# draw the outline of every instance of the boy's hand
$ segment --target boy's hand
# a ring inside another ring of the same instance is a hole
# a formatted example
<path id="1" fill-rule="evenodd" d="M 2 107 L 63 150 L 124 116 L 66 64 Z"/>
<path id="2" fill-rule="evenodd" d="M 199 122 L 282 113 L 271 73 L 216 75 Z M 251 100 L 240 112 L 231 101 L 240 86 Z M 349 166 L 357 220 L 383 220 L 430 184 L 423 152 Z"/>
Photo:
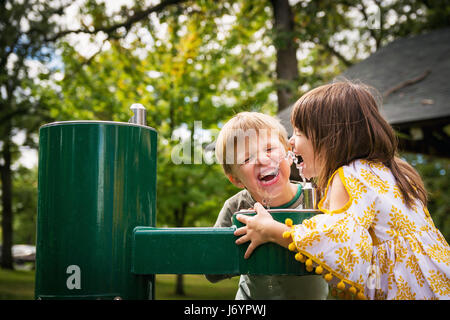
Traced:
<path id="1" fill-rule="evenodd" d="M 242 244 L 251 241 L 251 242 L 244 256 L 245 259 L 249 258 L 252 253 L 258 246 L 267 242 L 276 242 L 280 244 L 279 241 L 282 237 L 282 233 L 288 229 L 285 225 L 273 220 L 273 218 L 263 206 L 259 203 L 255 203 L 254 207 L 257 213 L 254 217 L 239 214 L 236 216 L 237 220 L 247 225 L 238 229 L 234 233 L 235 236 L 243 236 L 236 240 L 236 244 Z"/>

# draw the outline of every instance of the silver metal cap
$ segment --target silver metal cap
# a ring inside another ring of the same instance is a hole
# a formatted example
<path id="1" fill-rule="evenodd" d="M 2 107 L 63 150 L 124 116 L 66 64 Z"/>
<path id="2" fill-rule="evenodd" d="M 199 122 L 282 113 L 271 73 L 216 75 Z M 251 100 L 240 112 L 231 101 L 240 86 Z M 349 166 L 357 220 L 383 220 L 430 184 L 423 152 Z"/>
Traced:
<path id="1" fill-rule="evenodd" d="M 129 123 L 132 123 L 146 126 L 146 111 L 145 107 L 141 104 L 137 103 L 130 105 L 130 109 L 133 111 L 134 115 L 130 118 Z"/>

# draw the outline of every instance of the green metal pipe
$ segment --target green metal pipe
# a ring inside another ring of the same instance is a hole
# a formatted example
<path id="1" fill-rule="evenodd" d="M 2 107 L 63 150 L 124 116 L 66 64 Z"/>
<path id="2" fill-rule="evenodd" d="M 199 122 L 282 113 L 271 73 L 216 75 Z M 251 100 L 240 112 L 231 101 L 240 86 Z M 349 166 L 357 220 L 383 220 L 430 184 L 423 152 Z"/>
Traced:
<path id="1" fill-rule="evenodd" d="M 235 219 L 235 214 L 232 219 L 235 227 L 225 228 L 158 228 L 136 227 L 133 236 L 132 272 L 136 274 L 226 274 L 230 275 L 249 274 L 308 275 L 313 274 L 305 270 L 305 266 L 294 259 L 294 253 L 273 243 L 268 243 L 257 247 L 249 259 L 244 259 L 244 255 L 249 243 L 238 246 L 234 243 L 237 238 L 234 234 L 236 227 L 242 227 L 241 223 Z M 286 218 L 291 218 L 294 224 L 298 224 L 320 212 L 317 210 L 273 209 L 268 211 L 276 221 L 284 222 Z M 254 212 L 246 211 L 238 213 L 254 216 Z"/>

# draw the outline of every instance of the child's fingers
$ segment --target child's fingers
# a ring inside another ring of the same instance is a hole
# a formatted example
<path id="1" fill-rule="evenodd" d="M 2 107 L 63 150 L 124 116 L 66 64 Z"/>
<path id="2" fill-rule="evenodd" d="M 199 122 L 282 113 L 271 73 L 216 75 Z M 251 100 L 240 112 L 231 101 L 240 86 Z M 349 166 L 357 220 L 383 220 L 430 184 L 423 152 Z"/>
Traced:
<path id="1" fill-rule="evenodd" d="M 254 206 L 255 209 L 257 214 L 260 215 L 264 215 L 269 214 L 267 210 L 263 207 L 263 205 L 258 202 L 256 202 Z"/>
<path id="2" fill-rule="evenodd" d="M 258 214 L 259 213 L 266 211 L 266 210 L 261 203 L 257 202 L 254 204 L 254 208 Z"/>
<path id="3" fill-rule="evenodd" d="M 246 234 L 247 232 L 247 227 L 245 226 L 240 228 L 239 228 L 234 231 L 234 235 L 236 236 L 240 236 Z"/>
<path id="4" fill-rule="evenodd" d="M 251 242 L 248 247 L 245 254 L 244 253 L 244 258 L 247 259 L 250 257 L 254 250 L 258 245 L 255 245 L 254 242 Z"/>
<path id="5" fill-rule="evenodd" d="M 257 212 L 264 208 L 261 203 L 257 202 L 254 204 L 254 208 Z"/>
<path id="6" fill-rule="evenodd" d="M 247 224 L 248 219 L 249 217 L 245 215 L 241 214 L 237 214 L 236 217 L 236 219 L 242 223 Z"/>
<path id="7" fill-rule="evenodd" d="M 248 236 L 249 235 L 243 235 L 243 236 L 239 238 L 234 242 L 238 245 L 248 242 L 250 240 Z"/>

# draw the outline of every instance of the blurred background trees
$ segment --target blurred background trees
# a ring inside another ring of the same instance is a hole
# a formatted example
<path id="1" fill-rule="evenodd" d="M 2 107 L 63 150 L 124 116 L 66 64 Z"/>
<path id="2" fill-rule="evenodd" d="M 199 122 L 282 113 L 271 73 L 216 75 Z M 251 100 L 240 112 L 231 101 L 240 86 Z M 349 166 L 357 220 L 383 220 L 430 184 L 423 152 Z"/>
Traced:
<path id="1" fill-rule="evenodd" d="M 245 110 L 260 111 L 274 115 L 290 105 L 307 90 L 329 81 L 349 67 L 395 39 L 450 25 L 450 5 L 444 1 L 390 0 L 289 1 L 285 0 L 257 1 L 167 0 L 158 2 L 141 0 L 117 1 L 55 1 L 25 0 L 0 2 L 0 167 L 2 234 L 2 268 L 13 268 L 10 248 L 13 243 L 33 243 L 35 238 L 37 186 L 37 167 L 23 165 L 23 155 L 38 148 L 38 129 L 40 125 L 54 121 L 89 119 L 126 121 L 130 118 L 129 105 L 141 102 L 147 109 L 147 123 L 159 132 L 157 186 L 158 226 L 212 226 L 225 199 L 237 191 L 226 179 L 217 164 L 212 165 L 211 154 L 205 151 L 225 121 L 235 113 Z M 431 194 L 429 209 L 438 228 L 450 241 L 449 160 L 409 154 L 404 156 L 420 171 Z M 181 163 L 175 164 L 172 157 L 177 155 Z M 177 292 L 182 293 L 181 281 Z"/>

